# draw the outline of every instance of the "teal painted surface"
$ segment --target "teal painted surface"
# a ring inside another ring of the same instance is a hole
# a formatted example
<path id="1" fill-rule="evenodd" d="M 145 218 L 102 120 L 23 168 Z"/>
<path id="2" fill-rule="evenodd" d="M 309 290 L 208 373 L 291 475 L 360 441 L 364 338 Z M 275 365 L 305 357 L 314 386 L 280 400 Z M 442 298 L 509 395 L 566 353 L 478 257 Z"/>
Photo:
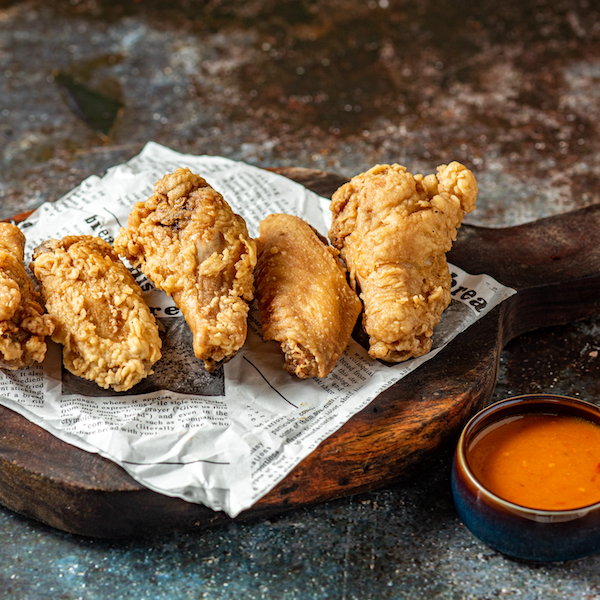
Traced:
<path id="1" fill-rule="evenodd" d="M 600 556 L 566 563 L 539 565 L 510 560 L 476 540 L 458 519 L 451 496 L 449 476 L 450 456 L 445 456 L 419 479 L 400 486 L 308 508 L 273 519 L 241 525 L 231 525 L 201 532 L 174 534 L 150 540 L 105 541 L 82 538 L 54 530 L 0 509 L 0 586 L 3 598 L 102 599 L 270 599 L 301 600 L 342 599 L 346 600 L 423 598 L 446 599 L 518 598 L 558 600 L 567 597 L 594 597 L 600 584 Z"/>

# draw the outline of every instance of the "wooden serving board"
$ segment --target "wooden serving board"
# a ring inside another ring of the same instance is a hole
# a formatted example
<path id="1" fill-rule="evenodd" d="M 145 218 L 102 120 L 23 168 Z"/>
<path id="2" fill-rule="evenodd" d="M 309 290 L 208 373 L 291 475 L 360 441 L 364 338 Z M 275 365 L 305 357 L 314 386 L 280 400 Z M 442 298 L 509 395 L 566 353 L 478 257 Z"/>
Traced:
<path id="1" fill-rule="evenodd" d="M 600 313 L 600 204 L 584 209 L 513 228 L 491 229 L 463 225 L 448 260 L 473 274 L 486 272 L 505 285 L 518 289 L 516 294 L 489 313 L 428 362 L 383 393 L 323 443 L 267 495 L 235 520 L 269 516 L 290 509 L 387 485 L 409 476 L 456 440 L 462 427 L 472 414 L 490 402 L 496 382 L 501 349 L 513 338 L 534 328 L 562 324 Z M 64 531 L 95 537 L 117 538 L 199 528 L 233 521 L 226 514 L 147 490 L 111 461 L 68 445 L 7 408 L 0 407 L 0 504 Z M 338 176 L 312 170 L 290 168 L 276 170 L 328 198 L 346 180 Z"/>

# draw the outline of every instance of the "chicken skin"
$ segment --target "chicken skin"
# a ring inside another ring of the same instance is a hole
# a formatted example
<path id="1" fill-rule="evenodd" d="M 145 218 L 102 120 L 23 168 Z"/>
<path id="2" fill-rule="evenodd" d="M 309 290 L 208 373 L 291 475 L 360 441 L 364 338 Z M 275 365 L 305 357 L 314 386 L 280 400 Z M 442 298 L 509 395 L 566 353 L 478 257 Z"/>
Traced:
<path id="1" fill-rule="evenodd" d="M 45 338 L 53 333 L 54 325 L 52 318 L 46 314 L 38 301 L 39 295 L 35 290 L 23 264 L 24 257 L 25 237 L 17 226 L 7 223 L 0 223 L 0 367 L 12 370 L 29 367 L 35 362 L 41 363 L 44 359 L 47 349 Z"/>
<path id="2" fill-rule="evenodd" d="M 95 382 L 104 389 L 112 388 L 116 391 L 127 391 L 151 373 L 152 367 L 161 356 L 161 342 L 156 321 L 142 297 L 141 289 L 109 244 L 100 238 L 88 236 L 68 236 L 60 240 L 48 240 L 36 249 L 31 267 L 40 283 L 47 309 L 57 324 L 52 339 L 63 345 L 63 364 L 73 374 Z"/>
<path id="3" fill-rule="evenodd" d="M 180 168 L 155 183 L 154 194 L 147 201 L 137 203 L 131 211 L 126 228 L 121 229 L 114 244 L 116 251 L 134 266 L 141 269 L 154 284 L 171 296 L 185 318 L 193 334 L 193 346 L 196 357 L 203 361 L 207 371 L 211 372 L 233 357 L 246 340 L 248 304 L 253 298 L 253 271 L 256 264 L 256 243 L 249 237 L 244 219 L 233 212 L 222 196 L 208 185 L 206 181 L 186 168 Z"/>
<path id="4" fill-rule="evenodd" d="M 256 292 L 264 339 L 277 341 L 285 355 L 284 369 L 300 378 L 317 377 L 323 378 L 332 370 L 348 344 L 354 326 L 362 308 L 361 302 L 347 282 L 345 268 L 338 257 L 338 251 L 331 247 L 303 219 L 285 214 L 271 214 L 260 223 L 259 256 L 256 271 Z"/>
<path id="5" fill-rule="evenodd" d="M 458 161 L 438 167 L 437 174 L 412 176 L 402 165 L 378 165 L 354 178 L 335 192 L 331 205 L 333 219 L 329 234 L 333 246 L 338 248 L 349 270 L 351 283 L 359 288 L 364 307 L 363 326 L 369 337 L 371 357 L 390 362 L 399 362 L 425 354 L 430 350 L 432 334 L 450 300 L 451 279 L 446 258 L 465 213 L 474 210 L 478 190 L 474 175 Z"/>

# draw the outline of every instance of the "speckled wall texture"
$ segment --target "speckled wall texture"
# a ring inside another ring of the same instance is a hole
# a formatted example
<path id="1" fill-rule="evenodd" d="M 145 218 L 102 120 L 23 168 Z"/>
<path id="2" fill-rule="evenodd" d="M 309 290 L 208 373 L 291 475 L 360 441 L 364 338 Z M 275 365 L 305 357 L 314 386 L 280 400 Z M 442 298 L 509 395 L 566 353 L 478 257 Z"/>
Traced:
<path id="1" fill-rule="evenodd" d="M 318 168 L 353 175 L 378 162 L 400 162 L 414 172 L 430 171 L 439 164 L 456 158 L 475 170 L 482 188 L 478 210 L 468 219 L 475 224 L 512 224 L 598 202 L 600 94 L 600 14 L 594 2 L 518 0 L 446 0 L 349 2 L 344 0 L 306 1 L 130 1 L 74 0 L 52 4 L 34 1 L 9 3 L 0 11 L 0 77 L 2 162 L 0 185 L 3 215 L 59 197 L 84 178 L 134 155 L 150 139 L 182 151 L 223 155 L 262 166 L 289 165 Z M 115 101 L 123 106 L 107 136 L 93 130 L 105 130 L 111 119 L 99 124 L 92 100 L 73 111 L 74 82 L 99 95 L 101 109 L 113 110 Z"/>

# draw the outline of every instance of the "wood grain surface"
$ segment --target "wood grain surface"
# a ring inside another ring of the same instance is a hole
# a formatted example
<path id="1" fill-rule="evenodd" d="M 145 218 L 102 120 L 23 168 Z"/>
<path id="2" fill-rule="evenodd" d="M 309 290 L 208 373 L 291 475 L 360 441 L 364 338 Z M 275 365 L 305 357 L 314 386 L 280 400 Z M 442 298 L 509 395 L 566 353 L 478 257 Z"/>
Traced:
<path id="1" fill-rule="evenodd" d="M 267 495 L 234 521 L 275 515 L 289 509 L 381 487 L 410 476 L 455 441 L 470 416 L 489 402 L 495 387 L 501 350 L 513 337 L 540 327 L 562 324 L 600 313 L 600 205 L 512 228 L 492 229 L 463 225 L 448 260 L 473 274 L 486 272 L 505 285 L 516 288 L 518 292 L 456 338 L 434 358 L 384 392 L 323 443 Z M 7 408 L 0 407 L 0 503 L 12 510 L 68 532 L 103 538 L 157 535 L 163 532 L 201 528 L 233 521 L 227 515 L 197 505 L 156 493 L 141 486 L 114 463 L 66 444 Z M 276 170 L 328 198 L 344 180 L 341 176 L 310 170 L 294 168 Z"/>

